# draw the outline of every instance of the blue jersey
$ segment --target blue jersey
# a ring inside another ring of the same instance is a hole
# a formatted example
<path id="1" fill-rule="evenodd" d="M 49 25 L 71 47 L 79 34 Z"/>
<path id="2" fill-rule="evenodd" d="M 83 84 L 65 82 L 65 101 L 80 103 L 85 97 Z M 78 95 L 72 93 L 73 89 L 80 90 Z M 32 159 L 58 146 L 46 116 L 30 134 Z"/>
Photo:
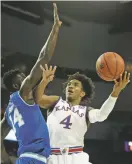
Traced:
<path id="1" fill-rule="evenodd" d="M 19 92 L 15 92 L 10 96 L 10 100 L 8 106 L 6 110 L 6 118 L 8 122 L 8 123 L 14 130 L 19 144 L 18 155 L 19 157 L 21 153 L 28 152 L 36 153 L 40 154 L 46 157 L 48 157 L 50 154 L 50 150 L 49 135 L 47 126 L 42 114 L 38 105 L 34 104 L 35 105 L 29 105 L 25 102 L 24 101 L 19 94 Z"/>

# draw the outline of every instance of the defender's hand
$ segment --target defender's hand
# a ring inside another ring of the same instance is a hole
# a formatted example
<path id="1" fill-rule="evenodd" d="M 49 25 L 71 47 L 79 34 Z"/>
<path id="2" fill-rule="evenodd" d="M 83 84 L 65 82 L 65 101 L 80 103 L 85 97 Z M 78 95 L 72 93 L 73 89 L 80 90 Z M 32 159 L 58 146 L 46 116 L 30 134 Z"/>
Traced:
<path id="1" fill-rule="evenodd" d="M 47 83 L 51 82 L 54 78 L 54 75 L 57 67 L 55 65 L 52 69 L 52 66 L 49 67 L 49 69 L 47 64 L 45 64 L 45 69 L 41 64 L 40 67 L 42 71 L 42 76 L 44 81 L 47 81 Z"/>
<path id="2" fill-rule="evenodd" d="M 56 3 L 53 3 L 54 11 L 54 24 L 59 26 L 60 27 L 62 23 L 59 19 L 57 6 Z"/>

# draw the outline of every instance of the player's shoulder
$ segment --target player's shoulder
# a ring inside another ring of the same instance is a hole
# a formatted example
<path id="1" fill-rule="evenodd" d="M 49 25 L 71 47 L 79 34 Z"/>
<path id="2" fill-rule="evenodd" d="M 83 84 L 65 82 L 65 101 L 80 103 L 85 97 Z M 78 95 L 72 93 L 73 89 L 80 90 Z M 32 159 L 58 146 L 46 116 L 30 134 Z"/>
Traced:
<path id="1" fill-rule="evenodd" d="M 19 96 L 17 95 L 19 94 L 17 90 L 16 92 L 14 92 L 10 95 L 10 99 L 14 99 L 12 98 Z"/>
<path id="2" fill-rule="evenodd" d="M 59 97 L 57 101 L 49 108 L 48 107 L 47 115 L 49 116 L 54 110 L 57 106 L 61 106 L 66 102 L 61 98 L 63 97 Z"/>
<path id="3" fill-rule="evenodd" d="M 78 108 L 81 109 L 86 109 L 87 107 L 88 106 L 78 105 Z"/>
<path id="4" fill-rule="evenodd" d="M 90 106 L 87 106 L 86 109 L 86 113 L 90 113 L 88 112 L 94 109 L 94 108 Z"/>
<path id="5" fill-rule="evenodd" d="M 65 100 L 61 97 L 59 97 L 57 101 L 54 103 L 53 107 L 55 108 L 57 106 L 64 106 L 68 104 L 66 100 Z"/>
<path id="6" fill-rule="evenodd" d="M 59 103 L 67 103 L 66 100 L 65 100 L 60 96 L 57 101 L 56 104 Z"/>
<path id="7" fill-rule="evenodd" d="M 80 104 L 80 105 L 75 106 L 80 109 L 87 109 L 85 110 L 89 109 L 89 106 Z"/>
<path id="8" fill-rule="evenodd" d="M 93 107 L 89 106 L 87 108 L 88 111 L 95 109 Z"/>
<path id="9" fill-rule="evenodd" d="M 19 91 L 17 91 L 13 93 L 10 95 L 10 101 L 8 102 L 13 102 L 14 103 L 22 101 L 22 99 L 19 94 Z"/>
<path id="10" fill-rule="evenodd" d="M 66 99 L 65 101 L 61 96 L 59 99 L 59 101 L 62 103 L 67 103 Z"/>
<path id="11" fill-rule="evenodd" d="M 30 100 L 25 101 L 20 94 L 20 91 L 15 91 L 17 92 L 12 93 L 10 97 L 10 101 L 14 103 L 12 104 L 18 105 L 18 104 L 23 106 L 26 107 L 26 106 L 29 107 L 38 107 L 38 106 L 34 101 L 33 99 L 28 99 Z"/>

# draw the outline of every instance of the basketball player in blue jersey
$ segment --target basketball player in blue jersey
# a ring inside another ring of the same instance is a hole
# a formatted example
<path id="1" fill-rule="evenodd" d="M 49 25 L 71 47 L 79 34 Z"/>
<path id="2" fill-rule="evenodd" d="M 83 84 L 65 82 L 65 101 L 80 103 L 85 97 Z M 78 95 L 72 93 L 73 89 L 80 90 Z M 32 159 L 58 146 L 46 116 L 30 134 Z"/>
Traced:
<path id="1" fill-rule="evenodd" d="M 41 51 L 37 60 L 29 75 L 26 78 L 23 73 L 18 70 L 12 70 L 6 73 L 3 78 L 4 83 L 7 88 L 11 94 L 8 106 L 6 110 L 5 116 L 1 123 L 2 135 L 2 139 L 4 139 L 7 133 L 11 127 L 15 132 L 16 137 L 18 141 L 19 146 L 18 151 L 18 159 L 16 160 L 16 164 L 42 164 L 46 163 L 48 158 L 50 154 L 50 149 L 49 136 L 47 126 L 45 121 L 41 113 L 39 106 L 35 103 L 32 95 L 32 91 L 39 81 L 41 79 L 42 75 L 40 68 L 40 64 L 44 66 L 44 64 L 49 62 L 54 52 L 59 31 L 62 22 L 60 21 L 58 16 L 56 4 L 53 4 L 54 8 L 54 24 L 51 32 L 44 46 Z M 10 160 L 5 150 L 2 155 L 4 155 L 5 163 L 10 163 Z M 3 140 L 1 144 L 3 145 Z M 4 148 L 2 145 L 2 150 Z"/>

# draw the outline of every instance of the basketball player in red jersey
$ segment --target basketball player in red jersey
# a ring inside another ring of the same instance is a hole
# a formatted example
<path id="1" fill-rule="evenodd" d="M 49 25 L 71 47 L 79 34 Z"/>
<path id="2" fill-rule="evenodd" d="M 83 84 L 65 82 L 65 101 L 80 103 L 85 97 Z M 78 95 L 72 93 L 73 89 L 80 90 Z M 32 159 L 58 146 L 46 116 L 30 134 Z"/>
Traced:
<path id="1" fill-rule="evenodd" d="M 130 81 L 130 73 L 125 72 L 123 77 L 121 74 L 119 82 L 115 81 L 114 88 L 113 86 L 112 92 L 108 98 L 103 104 L 100 109 L 95 109 L 89 106 L 89 102 L 93 97 L 94 90 L 94 86 L 92 80 L 86 76 L 78 73 L 76 73 L 70 76 L 65 84 L 65 90 L 66 100 L 62 100 L 59 96 L 48 96 L 44 94 L 45 89 L 49 82 L 53 80 L 54 75 L 56 67 L 52 68 L 51 65 L 49 69 L 46 64 L 44 69 L 41 65 L 41 67 L 43 74 L 43 78 L 36 90 L 36 100 L 39 105 L 43 108 L 48 108 L 50 112 L 47 121 L 50 137 L 50 141 L 52 150 L 52 154 L 50 160 L 49 158 L 48 164 L 90 164 L 89 159 L 89 155 L 83 152 L 84 140 L 84 136 L 87 130 L 89 123 L 101 122 L 107 119 L 107 118 L 113 109 L 118 97 L 121 92 L 127 85 Z"/>

